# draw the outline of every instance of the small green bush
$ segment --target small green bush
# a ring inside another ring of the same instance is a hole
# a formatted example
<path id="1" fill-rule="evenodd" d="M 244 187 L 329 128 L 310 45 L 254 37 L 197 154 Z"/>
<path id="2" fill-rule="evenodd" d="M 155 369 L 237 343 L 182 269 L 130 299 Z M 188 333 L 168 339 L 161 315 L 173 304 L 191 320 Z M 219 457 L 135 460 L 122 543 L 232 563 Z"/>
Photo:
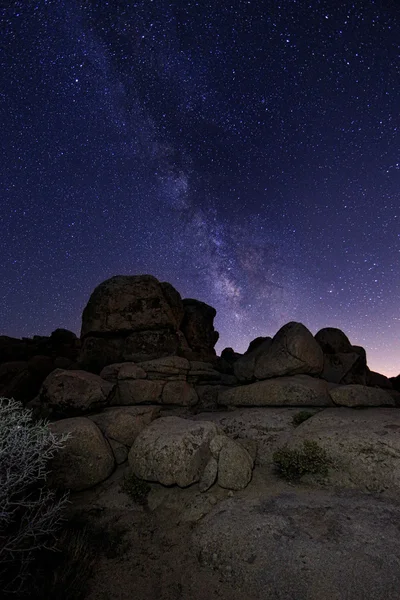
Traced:
<path id="1" fill-rule="evenodd" d="M 147 482 L 136 477 L 131 471 L 125 474 L 122 486 L 123 491 L 129 495 L 137 504 L 144 505 L 147 503 L 147 497 L 149 492 L 151 488 Z"/>
<path id="2" fill-rule="evenodd" d="M 306 474 L 313 474 L 325 476 L 328 474 L 328 469 L 333 464 L 325 450 L 314 441 L 304 440 L 302 448 L 295 449 L 291 449 L 286 445 L 273 453 L 273 461 L 281 476 L 289 480 L 297 480 Z"/>
<path id="3" fill-rule="evenodd" d="M 296 427 L 313 416 L 315 414 L 309 411 L 300 411 L 293 416 L 292 423 L 294 427 Z"/>

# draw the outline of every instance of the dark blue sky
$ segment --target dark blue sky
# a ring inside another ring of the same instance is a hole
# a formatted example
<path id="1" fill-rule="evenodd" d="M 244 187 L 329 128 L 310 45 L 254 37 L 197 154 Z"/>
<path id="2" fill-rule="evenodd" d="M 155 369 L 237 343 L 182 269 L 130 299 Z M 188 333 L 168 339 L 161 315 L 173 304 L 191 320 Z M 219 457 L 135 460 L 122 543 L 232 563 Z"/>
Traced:
<path id="1" fill-rule="evenodd" d="M 399 150 L 400 74 L 400 5 L 395 1 L 270 1 L 254 0 L 165 2 L 158 0 L 118 1 L 28 0 L 1 4 L 1 76 L 0 97 L 1 139 L 0 333 L 19 337 L 48 333 L 60 326 L 79 332 L 81 312 L 94 286 L 112 275 L 150 273 L 173 284 L 183 296 L 199 298 L 217 308 L 218 350 L 229 345 L 242 352 L 257 335 L 272 335 L 288 320 L 302 321 L 314 333 L 323 326 L 341 327 L 353 342 L 366 347 L 370 367 L 393 376 L 400 372 L 400 154 Z"/>

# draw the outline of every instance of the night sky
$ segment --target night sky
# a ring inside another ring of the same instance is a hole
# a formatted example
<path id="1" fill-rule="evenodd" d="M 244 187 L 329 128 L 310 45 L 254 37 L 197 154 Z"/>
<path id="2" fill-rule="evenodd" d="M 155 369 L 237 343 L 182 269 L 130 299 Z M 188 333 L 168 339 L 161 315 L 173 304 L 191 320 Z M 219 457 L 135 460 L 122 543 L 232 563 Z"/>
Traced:
<path id="1" fill-rule="evenodd" d="M 183 296 L 205 301 L 217 309 L 216 326 L 220 333 L 217 351 L 229 346 L 242 353 L 254 337 L 273 334 L 289 320 L 301 321 L 315 334 L 322 326 L 340 327 L 353 343 L 366 347 L 369 367 L 390 376 L 400 373 L 400 117 L 400 1 L 279 0 L 199 0 L 165 1 L 23 0 L 1 2 L 0 162 L 0 334 L 14 336 L 48 335 L 59 326 L 79 332 L 82 311 L 94 287 L 112 275 L 148 273 L 173 284 Z"/>

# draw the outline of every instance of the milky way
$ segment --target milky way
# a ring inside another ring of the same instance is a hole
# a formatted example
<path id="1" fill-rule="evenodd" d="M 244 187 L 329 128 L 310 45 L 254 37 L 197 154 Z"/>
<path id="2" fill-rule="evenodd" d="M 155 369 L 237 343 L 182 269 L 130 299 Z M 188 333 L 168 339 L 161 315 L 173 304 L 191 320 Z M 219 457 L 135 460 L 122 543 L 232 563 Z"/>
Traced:
<path id="1" fill-rule="evenodd" d="M 400 373 L 400 193 L 399 144 L 400 70 L 399 66 L 400 12 L 398 2 L 320 0 L 163 2 L 156 0 L 107 2 L 63 0 L 26 1 L 1 3 L 1 141 L 0 334 L 15 336 L 47 335 L 59 325 L 79 333 L 81 312 L 94 286 L 112 275 L 148 273 L 173 284 L 184 297 L 195 297 L 217 308 L 216 326 L 220 333 L 217 351 L 229 345 L 241 352 L 258 335 L 273 335 L 286 321 L 302 321 L 313 333 L 325 326 L 341 327 L 354 343 L 366 347 L 370 368 L 392 376 Z"/>

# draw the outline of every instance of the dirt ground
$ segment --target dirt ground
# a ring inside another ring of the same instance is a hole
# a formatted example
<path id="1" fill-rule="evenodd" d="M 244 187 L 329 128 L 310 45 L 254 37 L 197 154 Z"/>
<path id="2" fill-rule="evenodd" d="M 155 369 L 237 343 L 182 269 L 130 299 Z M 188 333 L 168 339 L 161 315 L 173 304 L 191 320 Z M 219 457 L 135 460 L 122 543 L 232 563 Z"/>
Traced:
<path id="1" fill-rule="evenodd" d="M 260 501 L 273 504 L 278 498 L 308 496 L 314 500 L 332 493 L 333 505 L 336 492 L 321 485 L 292 485 L 279 479 L 269 471 L 258 467 L 254 472 L 252 482 L 245 490 L 238 492 L 229 492 L 215 485 L 206 493 L 199 493 L 197 485 L 183 489 L 152 484 L 147 503 L 143 506 L 135 503 L 121 488 L 125 466 L 121 466 L 110 479 L 94 489 L 73 495 L 68 517 L 88 527 L 90 544 L 95 556 L 94 568 L 88 584 L 87 600 L 211 600 L 268 600 L 272 599 L 313 600 L 316 596 L 319 600 L 356 599 L 373 600 L 377 599 L 394 600 L 399 596 L 378 593 L 369 597 L 360 594 L 348 595 L 339 593 L 317 596 L 312 592 L 299 596 L 290 589 L 281 595 L 277 593 L 271 594 L 239 582 L 235 575 L 235 570 L 241 570 L 241 558 L 239 566 L 205 564 L 193 542 L 193 535 L 201 523 L 216 514 L 223 515 L 233 503 L 243 503 L 245 508 Z M 355 492 L 348 500 L 353 515 L 359 499 Z M 334 538 L 334 553 L 342 553 L 341 541 Z M 226 531 L 228 545 L 232 532 Z M 400 580 L 400 560 L 399 565 L 399 584 Z"/>

